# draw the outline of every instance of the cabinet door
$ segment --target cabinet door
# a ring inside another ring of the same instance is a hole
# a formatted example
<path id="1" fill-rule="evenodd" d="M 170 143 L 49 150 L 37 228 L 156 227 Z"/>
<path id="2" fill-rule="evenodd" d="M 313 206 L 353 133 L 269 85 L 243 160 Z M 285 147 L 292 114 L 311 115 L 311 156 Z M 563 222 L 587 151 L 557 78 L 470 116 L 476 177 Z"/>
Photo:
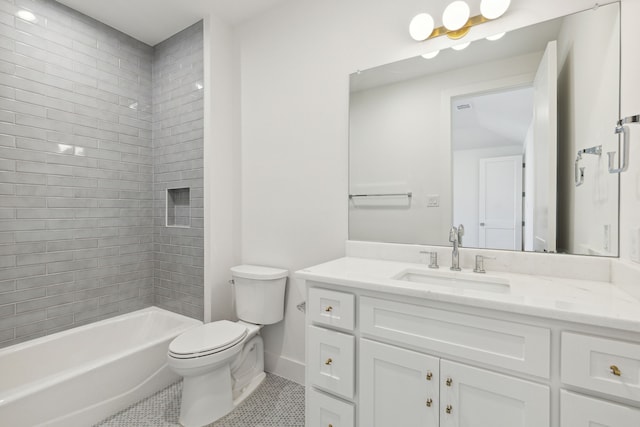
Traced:
<path id="1" fill-rule="evenodd" d="M 439 380 L 438 375 L 439 359 L 430 356 L 384 344 L 362 339 L 360 343 L 359 386 L 360 395 L 359 414 L 359 425 L 363 427 L 387 427 L 391 426 L 414 427 L 437 427 L 439 415 Z"/>
<path id="2" fill-rule="evenodd" d="M 348 399 L 352 399 L 354 395 L 355 379 L 355 340 L 353 336 L 322 328 L 311 326 L 307 327 L 307 378 L 309 383 L 319 388 L 339 395 Z"/>
<path id="3" fill-rule="evenodd" d="M 548 427 L 550 423 L 550 396 L 549 387 L 531 382 L 449 361 L 441 360 L 440 364 L 441 402 L 441 427 Z"/>
<path id="4" fill-rule="evenodd" d="M 306 420 L 305 427 L 355 427 L 354 408 L 352 404 L 340 400 L 334 397 L 327 395 L 309 387 L 306 392 L 307 401 Z"/>
<path id="5" fill-rule="evenodd" d="M 580 395 L 562 390 L 561 393 L 561 427 L 636 427 L 640 426 L 640 410 L 622 405 Z"/>

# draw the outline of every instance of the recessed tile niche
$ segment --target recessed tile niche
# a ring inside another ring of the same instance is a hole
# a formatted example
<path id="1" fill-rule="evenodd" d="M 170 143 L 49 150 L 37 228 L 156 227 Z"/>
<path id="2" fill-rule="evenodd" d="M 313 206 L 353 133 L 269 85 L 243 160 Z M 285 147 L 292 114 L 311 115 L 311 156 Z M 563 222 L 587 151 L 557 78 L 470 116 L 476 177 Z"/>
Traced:
<path id="1" fill-rule="evenodd" d="M 190 196 L 190 188 L 177 188 L 175 189 L 167 189 L 166 206 L 166 227 L 190 227 L 191 223 Z"/>

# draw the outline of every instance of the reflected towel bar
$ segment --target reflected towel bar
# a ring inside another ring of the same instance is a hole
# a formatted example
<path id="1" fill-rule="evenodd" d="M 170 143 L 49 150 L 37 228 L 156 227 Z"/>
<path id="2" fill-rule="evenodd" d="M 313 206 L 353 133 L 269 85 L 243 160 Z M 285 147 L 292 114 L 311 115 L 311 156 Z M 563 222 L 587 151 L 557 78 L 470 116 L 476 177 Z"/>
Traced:
<path id="1" fill-rule="evenodd" d="M 402 196 L 410 198 L 412 197 L 412 192 L 407 192 L 405 193 L 391 193 L 369 194 L 349 194 L 349 199 L 358 198 L 373 197 L 377 197 L 398 196 Z"/>

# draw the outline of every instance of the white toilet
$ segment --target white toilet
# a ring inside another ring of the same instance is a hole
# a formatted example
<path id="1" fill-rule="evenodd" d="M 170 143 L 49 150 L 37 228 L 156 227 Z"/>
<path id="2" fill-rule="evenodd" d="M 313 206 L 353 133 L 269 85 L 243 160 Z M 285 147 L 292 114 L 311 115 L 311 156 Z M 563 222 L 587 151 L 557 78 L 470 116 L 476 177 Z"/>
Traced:
<path id="1" fill-rule="evenodd" d="M 284 311 L 284 298 L 287 270 L 249 265 L 243 265 L 231 268 L 235 293 L 236 316 L 241 320 L 235 322 L 222 320 L 195 327 L 183 333 L 170 343 L 168 354 L 168 365 L 178 374 L 184 377 L 179 423 L 185 427 L 202 427 L 224 416 L 253 392 L 265 377 L 263 343 L 259 332 L 262 325 L 277 323 L 283 319 Z"/>

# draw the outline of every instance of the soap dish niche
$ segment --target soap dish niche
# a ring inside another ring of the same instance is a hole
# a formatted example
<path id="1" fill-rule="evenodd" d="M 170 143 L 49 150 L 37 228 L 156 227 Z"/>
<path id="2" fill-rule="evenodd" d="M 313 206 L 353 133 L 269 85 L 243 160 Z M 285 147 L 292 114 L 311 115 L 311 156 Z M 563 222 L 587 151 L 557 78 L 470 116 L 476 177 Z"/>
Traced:
<path id="1" fill-rule="evenodd" d="M 191 224 L 191 211 L 190 188 L 174 188 L 170 189 L 167 189 L 166 198 L 166 227 L 174 227 L 189 228 Z"/>

